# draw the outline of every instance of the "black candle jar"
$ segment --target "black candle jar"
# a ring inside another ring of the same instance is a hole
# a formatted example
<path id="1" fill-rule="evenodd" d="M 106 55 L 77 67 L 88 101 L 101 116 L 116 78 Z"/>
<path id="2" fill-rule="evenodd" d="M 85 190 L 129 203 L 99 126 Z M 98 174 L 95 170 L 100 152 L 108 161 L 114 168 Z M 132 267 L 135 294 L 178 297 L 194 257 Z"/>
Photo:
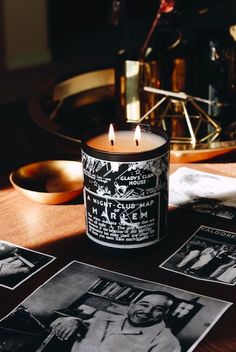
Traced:
<path id="1" fill-rule="evenodd" d="M 82 144 L 82 158 L 84 177 L 84 199 L 86 211 L 86 229 L 87 235 L 91 240 L 100 245 L 120 249 L 130 249 L 147 247 L 156 244 L 166 236 L 167 228 L 168 196 L 169 147 L 169 138 L 163 130 L 146 125 L 141 125 L 142 137 L 140 144 L 136 151 L 129 152 L 129 145 L 126 152 L 114 151 L 113 146 L 108 150 L 102 148 L 91 145 L 90 141 L 109 129 L 98 132 L 86 137 Z M 128 134 L 132 134 L 137 124 L 128 124 L 119 128 L 117 134 Z M 148 147 L 143 151 L 142 144 L 149 140 L 153 138 L 155 146 Z M 163 142 L 155 144 L 159 137 Z"/>

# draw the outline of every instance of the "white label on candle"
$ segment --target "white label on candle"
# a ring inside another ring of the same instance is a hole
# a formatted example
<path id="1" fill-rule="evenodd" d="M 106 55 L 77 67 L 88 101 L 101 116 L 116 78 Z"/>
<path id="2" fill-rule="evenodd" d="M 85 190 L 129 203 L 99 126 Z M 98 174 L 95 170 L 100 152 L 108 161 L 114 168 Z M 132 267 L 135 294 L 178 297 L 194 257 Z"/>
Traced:
<path id="1" fill-rule="evenodd" d="M 165 234 L 160 229 L 165 229 L 168 198 L 167 180 L 168 168 L 168 153 L 153 159 L 143 161 L 131 162 L 112 162 L 95 158 L 88 155 L 82 151 L 82 158 L 84 174 L 84 198 L 86 207 L 87 219 L 87 235 L 96 242 L 112 247 L 125 248 L 130 248 L 143 247 L 159 241 Z"/>
<path id="2" fill-rule="evenodd" d="M 103 151 L 113 152 L 130 153 L 136 153 L 153 150 L 164 144 L 167 141 L 162 137 L 150 132 L 142 131 L 141 140 L 138 146 L 136 144 L 134 140 L 134 131 L 115 131 L 115 142 L 113 146 L 111 144 L 108 137 L 108 133 L 105 133 L 98 136 L 92 138 L 88 140 L 87 145 L 96 149 Z"/>

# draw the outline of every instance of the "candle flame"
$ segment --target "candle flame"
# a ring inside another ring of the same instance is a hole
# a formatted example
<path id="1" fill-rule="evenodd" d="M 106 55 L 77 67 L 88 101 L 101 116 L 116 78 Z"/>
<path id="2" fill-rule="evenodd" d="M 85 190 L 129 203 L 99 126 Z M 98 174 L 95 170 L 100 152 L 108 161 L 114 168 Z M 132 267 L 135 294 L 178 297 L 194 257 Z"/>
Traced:
<path id="1" fill-rule="evenodd" d="M 111 144 L 113 147 L 115 140 L 115 136 L 114 129 L 112 124 L 111 123 L 109 129 L 109 133 L 108 137 Z"/>
<path id="2" fill-rule="evenodd" d="M 134 140 L 136 144 L 137 147 L 140 143 L 141 139 L 141 129 L 139 125 L 137 125 L 135 129 L 134 136 Z"/>

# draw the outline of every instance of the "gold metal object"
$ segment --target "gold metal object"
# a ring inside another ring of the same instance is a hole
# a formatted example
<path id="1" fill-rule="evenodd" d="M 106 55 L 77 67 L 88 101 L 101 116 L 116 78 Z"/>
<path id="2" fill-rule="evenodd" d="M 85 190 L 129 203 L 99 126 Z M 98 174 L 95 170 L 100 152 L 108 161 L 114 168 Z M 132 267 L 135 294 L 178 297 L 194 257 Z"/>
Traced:
<path id="1" fill-rule="evenodd" d="M 130 122 L 137 122 L 143 114 L 147 111 L 156 103 L 157 99 L 156 94 L 148 94 L 142 89 L 146 84 L 155 87 L 160 87 L 160 75 L 159 62 L 157 61 L 131 60 L 121 57 L 120 63 L 116 66 L 116 97 L 118 102 L 119 116 L 124 120 Z"/>
<path id="2" fill-rule="evenodd" d="M 61 204 L 69 201 L 80 195 L 82 193 L 83 185 L 83 176 L 81 163 L 76 161 L 62 160 L 48 160 L 34 163 L 24 166 L 11 173 L 9 179 L 14 188 L 19 191 L 28 198 L 36 202 L 47 204 Z"/>
<path id="3" fill-rule="evenodd" d="M 183 135 L 179 135 L 175 134 L 173 137 L 170 132 L 171 142 L 174 143 L 189 143 L 194 146 L 198 143 L 209 142 L 213 142 L 219 135 L 221 131 L 221 127 L 196 103 L 196 101 L 210 105 L 214 103 L 214 102 L 204 99 L 197 97 L 191 96 L 183 92 L 175 92 L 158 89 L 151 87 L 144 87 L 144 90 L 152 93 L 156 93 L 160 95 L 164 95 L 164 97 L 156 104 L 144 115 L 140 118 L 139 123 L 143 121 L 144 119 L 148 119 L 151 113 L 158 108 L 164 103 L 166 103 L 165 110 L 158 115 L 157 121 L 162 127 L 162 128 L 168 131 L 167 124 L 167 118 L 171 118 L 173 117 L 181 119 L 185 118 L 186 129 L 185 127 L 186 133 Z M 174 111 L 174 114 L 168 114 L 172 104 L 173 104 L 180 108 L 180 113 L 178 116 Z M 195 114 L 189 113 L 188 109 L 189 105 L 192 110 L 194 110 Z M 205 124 L 205 134 L 202 133 L 202 125 Z"/>
<path id="4" fill-rule="evenodd" d="M 67 98 L 75 98 L 77 108 L 96 103 L 96 102 L 114 98 L 115 91 L 114 87 L 115 83 L 115 69 L 102 69 L 104 70 L 93 71 L 86 74 L 81 74 L 62 82 L 52 87 L 51 102 L 55 107 L 61 100 L 62 102 Z M 236 149 L 236 141 L 234 137 L 221 138 L 222 134 L 221 132 L 218 139 L 211 142 L 207 141 L 199 142 L 194 146 L 190 143 L 178 143 L 172 142 L 171 145 L 170 159 L 172 163 L 183 163 L 203 161 L 231 153 L 235 153 Z M 55 113 L 54 119 L 50 119 L 50 115 L 43 109 L 41 96 L 32 98 L 29 102 L 29 112 L 32 119 L 39 126 L 53 135 L 58 137 L 69 147 L 71 147 L 71 152 L 75 151 L 77 156 L 81 141 L 79 137 L 69 135 L 67 131 L 60 124 L 57 120 L 57 114 Z M 176 129 L 179 127 L 176 121 Z M 78 112 L 78 120 L 79 118 L 79 110 Z"/>
<path id="5" fill-rule="evenodd" d="M 114 85 L 114 69 L 103 69 L 105 70 L 100 70 L 82 74 L 76 76 L 67 80 L 63 81 L 55 86 L 53 90 L 53 101 L 60 101 L 75 94 L 89 90 L 99 88 L 103 86 Z"/>

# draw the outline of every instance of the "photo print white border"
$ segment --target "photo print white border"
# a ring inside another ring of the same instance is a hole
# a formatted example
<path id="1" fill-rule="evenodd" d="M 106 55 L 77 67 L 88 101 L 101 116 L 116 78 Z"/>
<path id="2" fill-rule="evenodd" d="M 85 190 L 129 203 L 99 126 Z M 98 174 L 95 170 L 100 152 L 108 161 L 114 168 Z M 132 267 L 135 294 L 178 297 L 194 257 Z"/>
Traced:
<path id="1" fill-rule="evenodd" d="M 188 240 L 169 257 L 164 262 L 159 265 L 160 268 L 177 273 L 178 274 L 190 277 L 197 280 L 212 282 L 219 284 L 234 286 L 236 283 L 236 233 L 222 229 L 214 228 L 209 226 L 201 225 Z"/>
<path id="2" fill-rule="evenodd" d="M 186 167 L 181 167 L 171 174 L 169 180 L 169 206 L 181 207 L 202 213 L 216 216 L 232 220 L 236 220 L 236 179 L 232 177 L 209 173 Z"/>
<path id="3" fill-rule="evenodd" d="M 9 241 L 0 240 L 0 246 L 4 245 L 9 247 L 9 258 L 13 262 L 8 262 L 7 258 L 0 260 L 0 273 L 4 266 L 14 269 L 15 264 L 16 273 L 13 275 L 10 270 L 9 278 L 5 273 L 6 276 L 0 277 L 0 286 L 12 290 L 14 290 L 20 285 L 52 262 L 56 259 L 56 257 L 48 254 L 21 246 Z M 29 269 L 29 273 L 25 272 L 26 273 L 20 273 L 21 270 L 19 270 L 19 278 L 17 278 L 17 269 L 21 269 L 14 261 L 17 261 L 22 263 L 24 267 Z M 39 264 L 36 265 L 30 261 L 30 256 L 32 252 L 32 259 L 38 256 Z M 12 254 L 20 249 L 20 253 Z M 25 253 L 29 258 L 25 258 L 24 255 Z M 40 265 L 40 257 L 42 257 L 41 262 L 43 263 Z"/>
<path id="4" fill-rule="evenodd" d="M 89 286 L 91 290 L 98 279 L 102 277 L 113 282 L 126 285 L 136 290 L 139 288 L 142 292 L 149 291 L 162 291 L 171 294 L 177 300 L 189 302 L 189 300 L 195 298 L 199 299 L 201 308 L 191 318 L 181 331 L 176 336 L 184 346 L 181 352 L 191 352 L 207 334 L 226 311 L 233 303 L 218 299 L 162 284 L 115 272 L 100 268 L 92 265 L 79 262 L 74 260 L 61 269 L 39 287 L 21 303 L 0 321 L 0 328 L 3 322 L 11 316 L 18 308 L 23 306 L 29 311 L 31 315 L 37 317 L 42 316 L 44 312 L 50 314 L 61 309 L 69 306 L 74 302 L 81 298 L 84 294 L 88 292 L 88 282 L 85 284 L 86 279 L 91 281 Z M 101 312 L 103 308 L 102 303 L 98 310 Z M 36 352 L 38 347 L 31 351 Z M 186 305 L 183 311 L 186 311 Z M 62 294 L 63 287 L 65 290 Z M 81 307 L 79 304 L 77 307 Z"/>

